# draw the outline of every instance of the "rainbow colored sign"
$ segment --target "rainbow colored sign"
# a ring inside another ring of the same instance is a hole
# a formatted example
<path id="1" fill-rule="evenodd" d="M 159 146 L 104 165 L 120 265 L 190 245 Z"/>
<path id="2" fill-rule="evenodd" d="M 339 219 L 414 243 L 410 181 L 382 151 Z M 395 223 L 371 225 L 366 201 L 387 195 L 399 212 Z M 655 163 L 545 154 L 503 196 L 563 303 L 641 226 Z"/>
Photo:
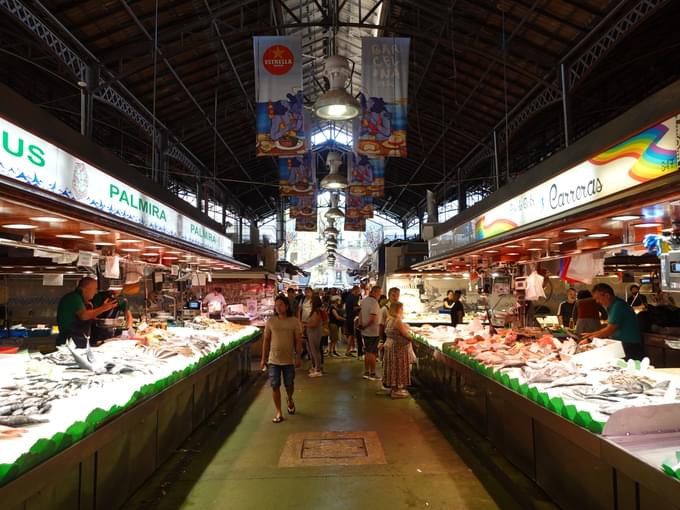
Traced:
<path id="1" fill-rule="evenodd" d="M 606 150 L 488 211 L 470 222 L 460 225 L 453 230 L 430 241 L 430 256 L 434 256 L 476 241 L 485 240 L 510 231 L 515 228 L 537 222 L 596 201 L 669 174 L 678 171 L 678 154 L 680 147 L 678 143 L 680 116 L 674 116 L 659 124 L 645 130 Z"/>

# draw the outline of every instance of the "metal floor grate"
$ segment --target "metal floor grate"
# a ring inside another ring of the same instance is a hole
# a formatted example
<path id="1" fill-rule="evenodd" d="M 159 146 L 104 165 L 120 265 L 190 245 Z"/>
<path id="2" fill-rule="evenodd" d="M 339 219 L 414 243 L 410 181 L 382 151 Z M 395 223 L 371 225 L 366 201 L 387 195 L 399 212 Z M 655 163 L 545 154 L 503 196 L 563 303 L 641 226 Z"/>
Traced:
<path id="1" fill-rule="evenodd" d="M 384 452 L 377 433 L 372 431 L 360 432 L 355 431 L 351 432 L 315 432 L 297 433 L 289 435 L 279 461 L 279 467 L 296 467 L 334 465 L 353 465 L 386 464 Z"/>

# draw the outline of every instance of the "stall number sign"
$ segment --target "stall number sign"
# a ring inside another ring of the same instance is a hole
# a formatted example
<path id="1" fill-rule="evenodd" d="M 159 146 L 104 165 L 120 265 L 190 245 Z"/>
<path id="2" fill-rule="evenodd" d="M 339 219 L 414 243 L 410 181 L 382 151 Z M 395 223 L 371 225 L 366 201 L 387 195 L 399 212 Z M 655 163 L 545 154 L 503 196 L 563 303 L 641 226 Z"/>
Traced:
<path id="1" fill-rule="evenodd" d="M 0 129 L 2 136 L 0 151 L 0 174 L 4 176 L 56 194 L 66 199 L 75 201 L 106 213 L 132 222 L 159 233 L 178 238 L 193 245 L 228 256 L 233 256 L 233 244 L 230 239 L 192 220 L 166 205 L 114 178 L 0 117 Z"/>
<path id="2" fill-rule="evenodd" d="M 518 196 L 488 211 L 483 215 L 453 229 L 453 235 L 447 233 L 430 241 L 430 257 L 476 241 L 485 240 L 518 227 L 547 219 L 553 216 L 593 202 L 671 173 L 678 171 L 679 131 L 680 116 L 676 116 L 637 134 Z"/>

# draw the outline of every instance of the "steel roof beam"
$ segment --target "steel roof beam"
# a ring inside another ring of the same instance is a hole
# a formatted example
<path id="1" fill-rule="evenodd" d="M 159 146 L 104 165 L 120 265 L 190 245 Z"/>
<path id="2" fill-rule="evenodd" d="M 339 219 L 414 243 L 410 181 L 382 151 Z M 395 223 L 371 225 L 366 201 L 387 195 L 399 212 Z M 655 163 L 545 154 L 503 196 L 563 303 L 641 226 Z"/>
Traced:
<path id="1" fill-rule="evenodd" d="M 494 59 L 480 78 L 475 86 L 462 103 L 456 110 L 451 121 L 446 126 L 441 134 L 435 141 L 426 155 L 410 177 L 407 184 L 411 184 L 416 176 L 418 175 L 428 160 L 437 148 L 448 132 L 448 131 L 457 121 L 456 115 L 464 109 L 469 101 L 475 94 L 486 78 L 491 70 L 497 59 Z M 512 41 L 523 25 L 522 22 L 514 27 L 507 40 L 508 45 Z M 398 202 L 404 192 L 402 189 L 395 202 Z M 530 11 L 525 15 L 524 20 L 532 12 Z M 534 7 L 539 1 L 535 0 Z"/>
<path id="2" fill-rule="evenodd" d="M 216 137 L 228 151 L 238 166 L 242 171 L 246 177 L 252 181 L 252 177 L 249 173 L 243 166 L 237 156 L 223 137 L 218 131 L 214 123 L 200 104 L 192 94 L 180 77 L 175 71 L 172 65 L 159 48 L 154 48 L 157 53 L 187 96 L 194 104 L 203 117 L 206 123 L 211 129 Z M 150 42 L 153 42 L 153 38 L 136 16 L 131 7 L 127 4 L 126 0 L 120 0 L 130 16 Z M 261 191 L 256 186 L 256 189 L 264 201 L 265 198 Z"/>

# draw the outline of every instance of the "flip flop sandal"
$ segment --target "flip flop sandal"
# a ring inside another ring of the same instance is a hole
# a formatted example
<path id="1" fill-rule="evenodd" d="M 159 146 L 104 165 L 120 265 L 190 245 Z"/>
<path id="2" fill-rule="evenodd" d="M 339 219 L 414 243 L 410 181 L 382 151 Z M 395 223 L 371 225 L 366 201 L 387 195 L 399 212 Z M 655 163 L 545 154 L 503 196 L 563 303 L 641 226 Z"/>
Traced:
<path id="1" fill-rule="evenodd" d="M 284 419 L 283 416 L 277 416 L 272 419 L 273 424 L 274 423 L 280 423 L 285 420 Z"/>
<path id="2" fill-rule="evenodd" d="M 296 411 L 296 409 L 294 405 L 292 407 L 288 407 L 287 410 L 290 415 L 294 415 Z"/>

